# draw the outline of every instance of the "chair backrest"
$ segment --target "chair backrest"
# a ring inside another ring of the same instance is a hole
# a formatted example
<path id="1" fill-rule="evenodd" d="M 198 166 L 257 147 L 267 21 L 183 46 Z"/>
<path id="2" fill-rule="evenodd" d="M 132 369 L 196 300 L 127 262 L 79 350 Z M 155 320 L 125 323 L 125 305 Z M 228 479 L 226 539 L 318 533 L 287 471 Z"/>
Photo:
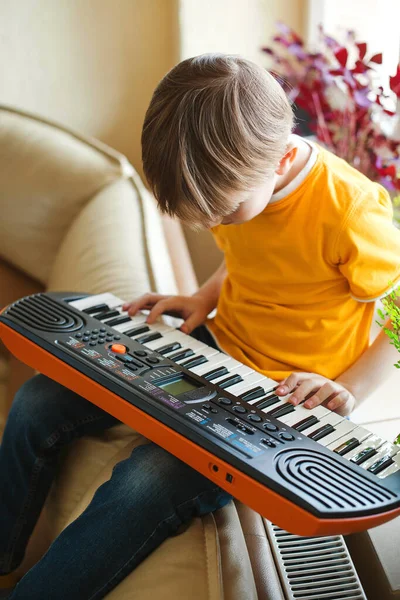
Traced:
<path id="1" fill-rule="evenodd" d="M 56 252 L 61 242 L 76 216 L 89 200 L 102 188 L 118 178 L 130 175 L 132 168 L 125 158 L 96 142 L 79 136 L 67 130 L 46 121 L 6 107 L 0 107 L 0 256 L 46 286 Z"/>

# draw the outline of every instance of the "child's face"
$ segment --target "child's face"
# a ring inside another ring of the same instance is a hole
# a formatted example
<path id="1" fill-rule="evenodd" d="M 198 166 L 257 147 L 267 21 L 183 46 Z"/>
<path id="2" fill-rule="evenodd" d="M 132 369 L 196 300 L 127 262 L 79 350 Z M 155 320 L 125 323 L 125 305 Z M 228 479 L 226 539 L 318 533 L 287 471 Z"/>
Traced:
<path id="1" fill-rule="evenodd" d="M 275 174 L 266 180 L 259 186 L 251 191 L 239 194 L 237 200 L 240 204 L 236 210 L 221 221 L 212 225 L 223 224 L 221 225 L 240 224 L 249 221 L 261 213 L 268 204 L 273 194 L 277 178 L 277 174 Z"/>

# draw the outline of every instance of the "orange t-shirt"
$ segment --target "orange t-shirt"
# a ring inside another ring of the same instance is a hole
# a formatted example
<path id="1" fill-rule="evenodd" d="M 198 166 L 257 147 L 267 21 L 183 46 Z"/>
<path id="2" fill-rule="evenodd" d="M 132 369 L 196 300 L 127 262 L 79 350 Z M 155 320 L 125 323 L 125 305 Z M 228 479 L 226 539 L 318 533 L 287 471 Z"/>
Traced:
<path id="1" fill-rule="evenodd" d="M 212 230 L 218 245 L 224 253 L 228 275 L 223 283 L 215 318 L 206 323 L 224 351 L 238 360 L 276 380 L 280 380 L 293 371 L 317 372 L 333 380 L 352 365 L 369 346 L 369 336 L 375 301 L 389 292 L 392 285 L 400 282 L 400 231 L 392 224 L 392 203 L 386 191 L 343 161 L 319 147 L 316 161 L 301 183 L 284 197 L 271 203 L 254 219 L 239 225 L 219 225 Z"/>

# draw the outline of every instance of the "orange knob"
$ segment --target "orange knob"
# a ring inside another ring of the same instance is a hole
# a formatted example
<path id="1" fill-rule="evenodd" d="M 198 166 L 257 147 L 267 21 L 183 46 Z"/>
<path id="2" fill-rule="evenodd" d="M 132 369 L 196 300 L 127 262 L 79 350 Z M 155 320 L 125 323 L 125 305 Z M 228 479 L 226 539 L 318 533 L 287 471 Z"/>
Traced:
<path id="1" fill-rule="evenodd" d="M 120 354 L 124 354 L 127 352 L 127 348 L 124 345 L 120 344 L 114 344 L 111 346 L 111 350 L 116 353 Z"/>

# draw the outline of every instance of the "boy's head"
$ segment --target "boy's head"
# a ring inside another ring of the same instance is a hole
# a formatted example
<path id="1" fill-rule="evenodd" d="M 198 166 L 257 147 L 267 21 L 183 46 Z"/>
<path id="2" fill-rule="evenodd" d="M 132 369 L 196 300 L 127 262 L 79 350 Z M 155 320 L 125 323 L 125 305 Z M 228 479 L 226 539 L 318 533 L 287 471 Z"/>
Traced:
<path id="1" fill-rule="evenodd" d="M 261 67 L 241 57 L 221 54 L 208 54 L 185 60 L 173 68 L 157 86 L 146 114 L 142 135 L 142 155 L 145 174 L 162 212 L 178 217 L 193 227 L 208 227 L 220 223 L 228 224 L 246 221 L 259 214 L 270 200 L 277 177 L 285 168 L 285 154 L 293 123 L 293 113 L 287 97 L 275 79 Z"/>

